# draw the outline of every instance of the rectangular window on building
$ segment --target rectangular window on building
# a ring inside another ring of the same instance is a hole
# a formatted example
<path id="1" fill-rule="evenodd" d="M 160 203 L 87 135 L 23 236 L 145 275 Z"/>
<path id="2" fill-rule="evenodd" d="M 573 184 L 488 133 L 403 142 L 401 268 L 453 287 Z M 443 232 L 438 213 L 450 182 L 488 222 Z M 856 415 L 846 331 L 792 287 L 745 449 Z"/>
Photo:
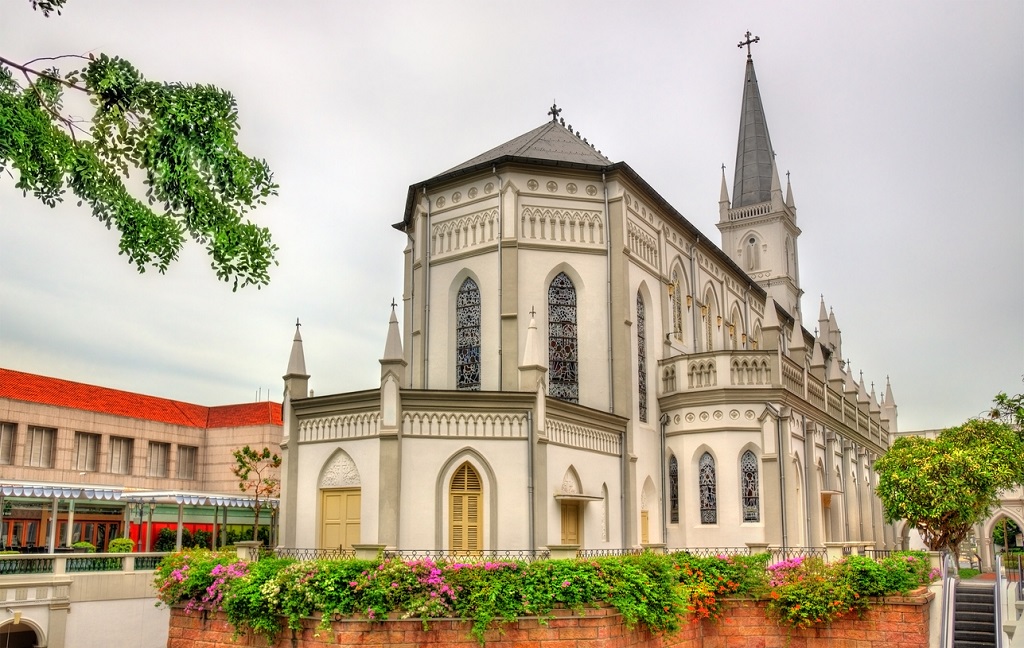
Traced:
<path id="1" fill-rule="evenodd" d="M 16 427 L 15 423 L 4 422 L 0 424 L 0 464 L 9 465 L 13 463 L 14 455 Z"/>
<path id="2" fill-rule="evenodd" d="M 34 426 L 29 426 L 25 451 L 25 465 L 33 467 L 52 468 L 57 429 Z"/>
<path id="3" fill-rule="evenodd" d="M 119 437 L 110 437 L 110 452 L 109 473 L 122 474 L 130 475 L 132 471 L 133 440 L 129 438 Z"/>
<path id="4" fill-rule="evenodd" d="M 177 479 L 194 480 L 196 476 L 197 448 L 189 446 L 182 446 L 178 445 L 177 468 Z"/>
<path id="5" fill-rule="evenodd" d="M 76 432 L 74 449 L 73 466 L 73 470 L 92 472 L 97 470 L 97 457 L 100 439 L 100 435 L 83 432 Z"/>
<path id="6" fill-rule="evenodd" d="M 152 442 L 148 443 L 148 452 L 147 475 L 151 477 L 167 477 L 170 443 Z"/>

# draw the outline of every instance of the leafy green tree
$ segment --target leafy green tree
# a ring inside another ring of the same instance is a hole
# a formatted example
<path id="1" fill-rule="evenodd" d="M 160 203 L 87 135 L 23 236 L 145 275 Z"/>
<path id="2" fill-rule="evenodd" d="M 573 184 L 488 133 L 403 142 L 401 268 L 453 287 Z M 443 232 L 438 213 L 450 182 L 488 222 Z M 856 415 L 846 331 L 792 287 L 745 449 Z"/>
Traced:
<path id="1" fill-rule="evenodd" d="M 278 495 L 280 484 L 277 472 L 281 465 L 281 457 L 271 452 L 269 448 L 265 447 L 260 451 L 254 450 L 247 445 L 232 452 L 237 464 L 231 469 L 239 481 L 240 489 L 244 492 L 251 492 L 254 498 L 254 520 L 252 530 L 252 540 L 258 540 L 259 517 L 261 510 L 266 504 L 267 498 L 272 498 Z"/>
<path id="2" fill-rule="evenodd" d="M 993 419 L 1001 422 L 1017 430 L 1020 435 L 1024 438 L 1024 394 L 1018 394 L 1014 396 L 1010 396 L 1003 392 L 998 394 L 993 400 L 993 406 L 990 411 L 989 416 Z"/>
<path id="3" fill-rule="evenodd" d="M 120 232 L 119 250 L 140 273 L 151 267 L 162 273 L 176 260 L 187 236 L 206 247 L 217 277 L 237 287 L 267 285 L 277 249 L 268 230 L 249 221 L 245 216 L 278 190 L 266 161 L 245 155 L 237 146 L 238 114 L 233 95 L 213 86 L 149 81 L 124 58 L 89 54 L 38 58 L 21 64 L 0 55 L 0 172 L 16 178 L 15 187 L 53 208 L 70 191 L 103 224 Z M 87 97 L 93 114 L 88 119 L 76 118 L 65 106 L 66 92 L 73 103 Z M 59 10 L 65 0 L 30 0 L 46 17 Z M 74 61 L 74 69 L 62 71 L 51 64 L 57 61 Z M 141 178 L 141 185 L 128 179 L 134 172 Z"/>
<path id="4" fill-rule="evenodd" d="M 960 545 L 976 523 L 987 516 L 1001 491 L 1024 482 L 1024 443 L 1012 428 L 997 421 L 972 419 L 962 425 L 944 430 L 934 439 L 919 437 L 898 438 L 874 465 L 879 477 L 878 491 L 887 521 L 906 520 L 919 531 L 927 547 L 934 551 L 948 549 L 958 555 Z"/>

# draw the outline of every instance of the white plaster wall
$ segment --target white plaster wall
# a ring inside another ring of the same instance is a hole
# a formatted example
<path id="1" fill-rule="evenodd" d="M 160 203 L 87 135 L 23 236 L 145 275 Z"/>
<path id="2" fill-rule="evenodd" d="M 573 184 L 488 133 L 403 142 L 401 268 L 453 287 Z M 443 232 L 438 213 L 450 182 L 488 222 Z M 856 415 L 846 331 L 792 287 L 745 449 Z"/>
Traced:
<path id="1" fill-rule="evenodd" d="M 686 545 L 698 547 L 742 547 L 748 542 L 762 542 L 764 538 L 765 519 L 764 482 L 767 477 L 762 463 L 759 472 L 760 506 L 760 523 L 743 523 L 742 517 L 739 463 L 741 453 L 750 447 L 760 458 L 761 434 L 756 430 L 736 429 L 704 432 L 668 437 L 668 446 L 676 455 L 679 465 L 680 524 L 686 524 Z M 698 473 L 698 460 L 705 450 L 709 450 L 716 460 L 718 521 L 715 525 L 700 524 Z M 670 525 L 669 544 L 676 547 L 677 541 Z"/>
<path id="2" fill-rule="evenodd" d="M 379 488 L 379 443 L 376 438 L 301 444 L 298 453 L 302 468 L 299 472 L 295 501 L 293 505 L 297 507 L 296 524 L 296 547 L 317 547 L 320 524 L 320 505 L 319 482 L 322 471 L 337 449 L 341 448 L 351 457 L 359 473 L 361 492 L 360 541 L 367 544 L 377 543 Z"/>
<path id="3" fill-rule="evenodd" d="M 584 515 L 583 548 L 604 547 L 620 547 L 622 543 L 621 503 L 619 499 L 621 467 L 619 457 L 573 449 L 561 446 L 548 445 L 547 452 L 548 482 L 548 492 L 543 494 L 547 503 L 546 511 L 537 513 L 547 516 L 548 544 L 561 544 L 561 506 L 553 496 L 561 491 L 564 475 L 571 465 L 579 477 L 582 494 L 601 496 L 603 485 L 607 485 L 610 500 L 609 504 L 608 537 L 607 541 L 601 539 L 603 501 L 593 501 L 583 504 Z"/>
<path id="4" fill-rule="evenodd" d="M 169 609 L 165 607 L 156 607 L 152 598 L 78 602 L 71 605 L 67 618 L 65 647 L 70 648 L 108 648 L 112 646 L 131 646 L 141 648 L 165 648 L 168 643 Z"/>
<path id="5" fill-rule="evenodd" d="M 449 544 L 447 524 L 448 516 L 448 492 L 451 476 L 464 460 L 469 460 L 480 475 L 484 488 L 483 548 L 488 549 L 524 549 L 529 547 L 527 443 L 525 439 L 403 438 L 402 453 L 401 523 L 399 542 L 403 549 L 447 548 Z M 441 544 L 436 541 L 437 529 L 441 530 Z M 496 522 L 497 536 L 491 531 Z"/>

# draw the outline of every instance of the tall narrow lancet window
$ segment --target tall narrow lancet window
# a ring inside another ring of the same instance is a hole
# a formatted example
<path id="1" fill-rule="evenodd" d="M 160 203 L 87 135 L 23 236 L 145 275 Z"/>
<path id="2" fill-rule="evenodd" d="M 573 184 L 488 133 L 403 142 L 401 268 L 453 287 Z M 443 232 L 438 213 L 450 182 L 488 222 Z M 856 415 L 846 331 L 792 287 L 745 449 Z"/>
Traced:
<path id="1" fill-rule="evenodd" d="M 677 339 L 683 339 L 683 305 L 682 284 L 678 268 L 673 270 L 671 287 L 672 287 L 671 303 L 672 309 L 672 329 L 674 334 Z"/>
<path id="2" fill-rule="evenodd" d="M 479 288 L 473 279 L 467 278 L 462 284 L 457 294 L 456 307 L 456 359 L 457 389 L 479 391 L 481 386 L 481 355 L 480 351 L 481 331 L 481 301 Z"/>
<path id="3" fill-rule="evenodd" d="M 753 452 L 748 450 L 742 454 L 740 463 L 741 473 L 741 483 L 743 522 L 760 522 L 759 507 L 758 462 Z"/>
<path id="4" fill-rule="evenodd" d="M 698 480 L 700 504 L 701 524 L 717 524 L 717 498 L 716 471 L 714 458 L 706 451 L 700 458 L 698 468 Z"/>
<path id="5" fill-rule="evenodd" d="M 636 300 L 637 346 L 638 397 L 639 417 L 641 422 L 647 422 L 648 418 L 647 368 L 646 357 L 646 334 L 645 311 L 642 295 L 638 291 Z"/>
<path id="6" fill-rule="evenodd" d="M 549 396 L 572 402 L 578 402 L 579 396 L 578 365 L 577 313 L 576 290 L 570 278 L 564 273 L 559 273 L 551 282 L 548 292 Z"/>
<path id="7" fill-rule="evenodd" d="M 669 519 L 670 523 L 679 523 L 679 498 L 678 475 L 678 462 L 675 456 L 670 455 L 668 465 L 668 480 L 669 502 Z"/>

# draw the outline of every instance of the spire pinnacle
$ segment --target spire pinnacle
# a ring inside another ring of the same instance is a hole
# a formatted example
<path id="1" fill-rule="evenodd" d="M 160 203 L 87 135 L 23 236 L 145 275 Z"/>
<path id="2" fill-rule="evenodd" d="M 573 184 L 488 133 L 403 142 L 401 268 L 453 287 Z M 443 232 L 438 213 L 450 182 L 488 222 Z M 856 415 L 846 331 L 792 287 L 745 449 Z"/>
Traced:
<path id="1" fill-rule="evenodd" d="M 771 200 L 772 180 L 774 164 L 774 155 L 752 60 L 748 58 L 745 69 L 744 81 L 733 188 L 733 208 L 743 207 Z"/>
<path id="2" fill-rule="evenodd" d="M 301 324 L 297 317 L 295 327 L 295 333 L 293 339 L 293 343 L 286 372 L 286 376 L 301 376 L 308 377 L 305 365 L 302 339 L 300 333 Z"/>
<path id="3" fill-rule="evenodd" d="M 742 49 L 745 45 L 747 49 L 747 59 L 752 61 L 750 46 L 751 44 L 759 42 L 759 36 L 755 36 L 751 39 L 752 33 L 748 30 L 745 35 L 745 40 L 740 42 L 737 46 Z"/>

